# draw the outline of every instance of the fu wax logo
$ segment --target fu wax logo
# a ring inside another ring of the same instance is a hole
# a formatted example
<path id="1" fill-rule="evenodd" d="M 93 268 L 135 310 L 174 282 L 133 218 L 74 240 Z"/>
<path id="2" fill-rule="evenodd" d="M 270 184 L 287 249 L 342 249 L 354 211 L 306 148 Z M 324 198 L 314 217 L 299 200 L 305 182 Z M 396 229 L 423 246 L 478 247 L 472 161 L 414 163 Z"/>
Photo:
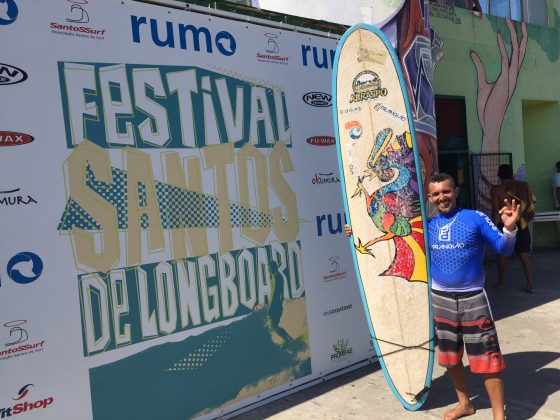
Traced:
<path id="1" fill-rule="evenodd" d="M 15 132 L 11 131 L 0 131 L 0 147 L 8 147 L 13 146 L 24 145 L 32 142 L 35 139 L 32 136 L 24 133 Z"/>
<path id="2" fill-rule="evenodd" d="M 35 399 L 36 398 L 28 398 L 31 394 L 35 395 L 34 384 L 29 383 L 21 387 L 17 392 L 15 396 L 11 398 L 12 400 L 18 402 L 13 405 L 4 408 L 0 408 L 0 419 L 4 419 L 4 418 L 34 410 L 40 411 L 40 410 L 48 408 L 54 402 L 54 398 L 52 396 L 48 397 Z"/>

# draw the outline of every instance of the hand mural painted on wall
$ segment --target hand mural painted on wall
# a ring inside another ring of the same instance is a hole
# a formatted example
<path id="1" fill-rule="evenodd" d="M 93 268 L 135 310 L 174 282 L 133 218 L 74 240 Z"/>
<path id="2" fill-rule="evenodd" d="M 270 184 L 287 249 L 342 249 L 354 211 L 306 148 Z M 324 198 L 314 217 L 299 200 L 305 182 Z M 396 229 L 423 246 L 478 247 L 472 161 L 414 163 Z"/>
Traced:
<path id="1" fill-rule="evenodd" d="M 500 133 L 504 117 L 516 87 L 520 71 L 526 52 L 528 36 L 525 22 L 521 22 L 521 40 L 519 42 L 515 24 L 510 19 L 506 19 L 511 41 L 511 56 L 508 56 L 504 40 L 501 33 L 497 32 L 497 40 L 501 58 L 501 68 L 500 73 L 494 82 L 489 82 L 481 58 L 475 51 L 471 50 L 470 55 L 476 69 L 478 89 L 477 96 L 477 111 L 483 134 L 482 138 L 481 153 L 500 153 Z M 489 192 L 492 184 L 490 180 L 495 178 L 494 167 L 482 165 L 478 190 L 481 203 L 484 208 L 489 208 L 490 202 Z"/>

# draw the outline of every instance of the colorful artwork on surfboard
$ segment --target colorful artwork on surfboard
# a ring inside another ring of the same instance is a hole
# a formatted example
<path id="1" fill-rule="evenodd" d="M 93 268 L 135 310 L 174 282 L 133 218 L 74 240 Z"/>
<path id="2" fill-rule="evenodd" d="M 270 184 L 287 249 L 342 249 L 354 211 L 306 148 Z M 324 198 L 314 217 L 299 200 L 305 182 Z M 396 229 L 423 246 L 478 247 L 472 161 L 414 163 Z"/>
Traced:
<path id="1" fill-rule="evenodd" d="M 344 34 L 337 48 L 333 75 L 334 115 L 341 180 L 347 218 L 353 229 L 351 241 L 358 280 L 366 314 L 378 357 L 392 391 L 404 407 L 410 410 L 418 410 L 425 402 L 431 381 L 433 363 L 434 341 L 429 292 L 429 268 L 425 238 L 426 221 L 420 160 L 415 138 L 414 122 L 402 71 L 395 51 L 381 31 L 370 25 L 360 24 L 352 27 Z"/>

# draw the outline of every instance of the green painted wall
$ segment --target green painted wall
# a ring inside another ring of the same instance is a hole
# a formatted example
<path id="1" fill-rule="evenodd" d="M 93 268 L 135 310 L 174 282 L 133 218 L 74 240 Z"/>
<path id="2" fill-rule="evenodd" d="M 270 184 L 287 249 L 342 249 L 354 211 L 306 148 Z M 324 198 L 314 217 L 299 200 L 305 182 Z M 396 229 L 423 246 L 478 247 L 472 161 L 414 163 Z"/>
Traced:
<path id="1" fill-rule="evenodd" d="M 436 95 L 444 95 L 464 97 L 466 105 L 467 133 L 470 152 L 475 153 L 487 152 L 490 138 L 496 137 L 498 152 L 512 152 L 514 170 L 526 163 L 527 178 L 537 197 L 537 212 L 553 210 L 551 181 L 555 162 L 560 160 L 560 20 L 560 0 L 549 0 L 549 29 L 527 24 L 527 45 L 525 55 L 515 83 L 515 70 L 503 73 L 498 34 L 502 35 L 507 56 L 505 69 L 516 67 L 512 57 L 512 42 L 506 20 L 488 15 L 478 18 L 466 10 L 457 8 L 449 10 L 445 14 L 432 12 L 431 25 L 436 29 L 443 41 L 443 56 L 436 69 L 434 79 Z M 477 74 L 471 51 L 475 52 L 480 57 L 489 86 L 485 88 L 491 95 L 505 92 L 506 100 L 509 91 L 513 91 L 510 101 L 488 101 L 485 107 L 477 103 L 486 91 L 478 89 Z M 535 224 L 534 247 L 560 246 L 560 239 L 551 223 Z M 479 107 L 488 127 L 483 148 L 484 132 L 479 119 Z M 515 22 L 518 42 L 521 46 L 523 36 L 520 22 Z M 500 109 L 505 108 L 505 114 L 500 128 Z M 493 136 L 491 132 L 492 125 L 498 125 Z M 494 84 L 502 74 L 502 82 Z"/>

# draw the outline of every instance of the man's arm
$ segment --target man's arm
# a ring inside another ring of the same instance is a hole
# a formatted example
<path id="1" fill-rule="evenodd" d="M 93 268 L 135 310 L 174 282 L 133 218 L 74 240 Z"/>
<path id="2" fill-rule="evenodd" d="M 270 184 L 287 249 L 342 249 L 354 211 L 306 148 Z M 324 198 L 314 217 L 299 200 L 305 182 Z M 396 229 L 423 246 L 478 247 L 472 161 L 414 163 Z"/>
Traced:
<path id="1" fill-rule="evenodd" d="M 511 203 L 504 199 L 504 206 L 500 209 L 498 213 L 504 226 L 503 235 L 492 222 L 484 213 L 478 211 L 480 232 L 485 239 L 499 254 L 506 255 L 511 255 L 514 248 L 517 229 L 516 223 L 519 219 L 520 213 L 520 206 L 514 198 Z"/>

